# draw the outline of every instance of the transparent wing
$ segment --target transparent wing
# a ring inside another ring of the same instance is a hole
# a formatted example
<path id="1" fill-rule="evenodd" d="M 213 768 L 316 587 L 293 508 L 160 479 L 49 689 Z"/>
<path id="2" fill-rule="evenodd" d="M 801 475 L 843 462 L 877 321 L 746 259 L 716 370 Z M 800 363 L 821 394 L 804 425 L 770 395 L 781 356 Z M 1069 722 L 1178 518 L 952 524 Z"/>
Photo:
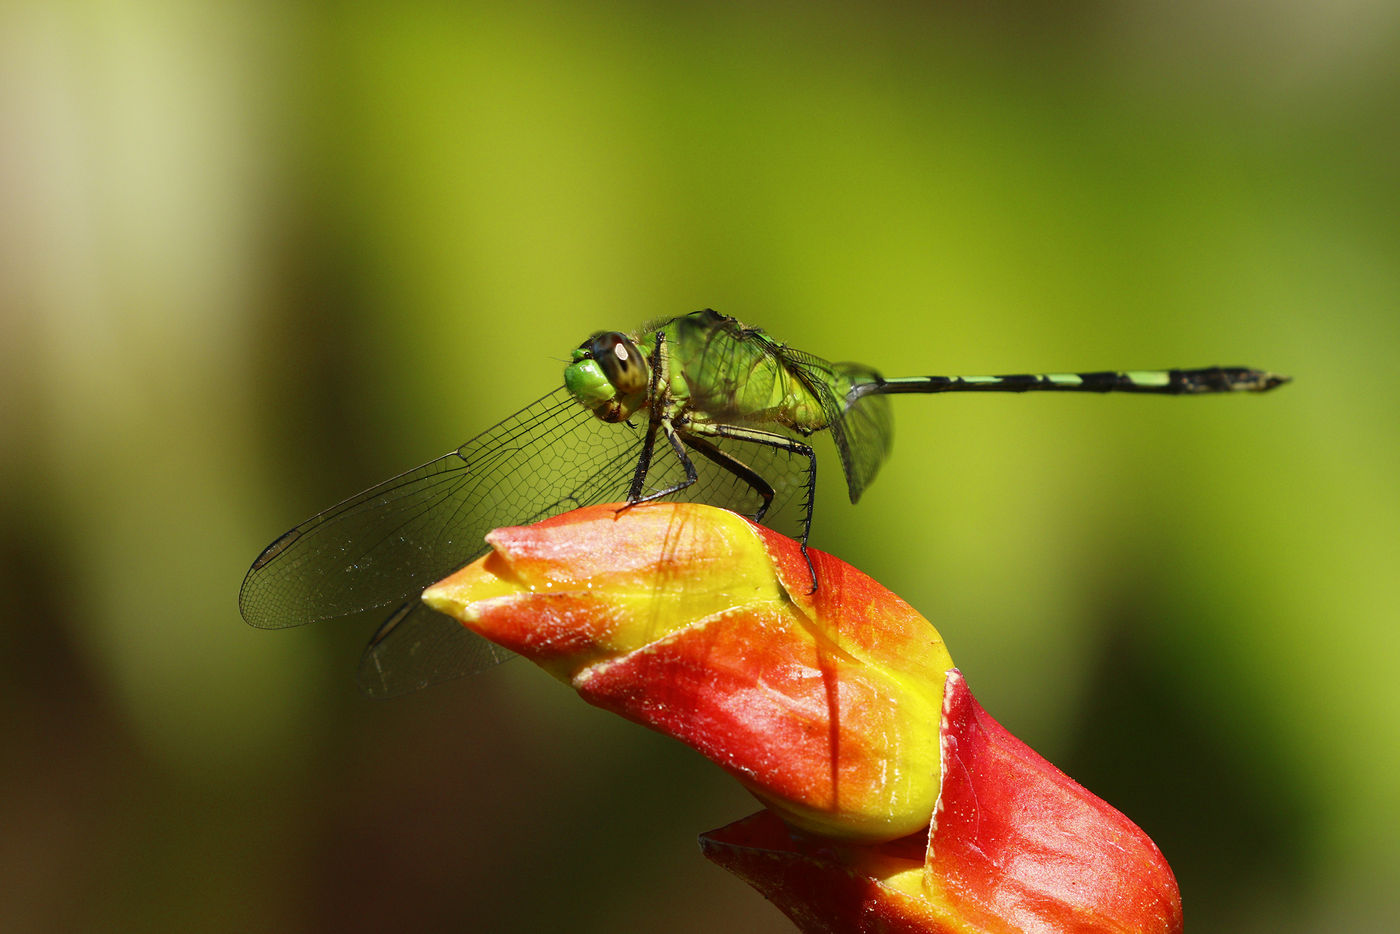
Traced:
<path id="1" fill-rule="evenodd" d="M 844 409 L 843 413 L 833 424 L 833 434 L 839 433 L 841 439 L 838 443 L 847 477 L 851 501 L 855 504 L 892 450 L 893 421 L 888 396 L 871 393 L 861 397 Z M 877 371 L 859 364 L 837 363 L 832 366 L 842 379 L 837 381 L 843 390 L 852 383 L 866 382 L 878 378 Z M 844 399 L 831 399 L 832 403 L 844 407 Z"/>
<path id="2" fill-rule="evenodd" d="M 494 527 L 527 523 L 580 505 L 624 496 L 644 438 L 630 426 L 603 424 L 559 388 L 447 454 L 352 497 L 295 527 L 267 547 L 247 572 L 240 594 L 240 610 L 250 624 L 264 628 L 282 628 L 399 604 L 486 551 L 483 536 Z"/>
<path id="3" fill-rule="evenodd" d="M 512 653 L 463 627 L 457 620 L 435 611 L 420 600 L 414 599 L 403 604 L 381 627 L 363 653 L 358 672 L 358 683 L 369 697 L 384 698 L 415 691 L 433 684 L 480 671 L 513 657 Z"/>
<path id="4" fill-rule="evenodd" d="M 754 427 L 791 434 L 766 410 L 770 396 L 781 388 L 771 382 L 785 373 L 803 385 L 822 409 L 822 425 L 810 424 L 811 430 L 829 429 L 842 464 L 852 502 L 857 501 L 891 450 L 892 422 L 887 400 L 877 396 L 866 396 L 847 406 L 847 392 L 852 383 L 878 378 L 876 371 L 857 364 L 836 364 L 779 343 L 760 330 L 747 328 L 733 319 L 709 313 L 714 317 L 689 317 L 682 319 L 681 340 L 701 349 L 692 351 L 687 371 L 693 403 L 719 424 L 729 419 Z M 745 411 L 745 404 L 759 407 L 761 411 Z"/>
<path id="5" fill-rule="evenodd" d="M 420 591 L 485 553 L 484 535 L 495 527 L 526 524 L 587 504 L 624 501 L 645 441 L 645 425 L 607 424 L 595 418 L 561 388 L 543 397 L 452 452 L 358 494 L 295 527 L 267 547 L 247 573 L 240 594 L 240 609 L 250 625 L 279 629 L 399 605 L 371 641 L 360 663 L 359 682 L 371 696 L 391 696 L 478 671 L 511 655 L 418 601 Z M 765 521 L 779 528 L 791 525 L 787 507 L 801 490 L 802 465 L 781 452 L 755 445 L 733 444 L 737 455 L 775 483 L 775 497 Z M 673 498 L 722 506 L 753 515 L 762 500 L 743 480 L 696 456 L 697 482 Z M 659 440 L 643 493 L 673 485 L 685 477 L 684 468 L 664 440 Z"/>
<path id="6" fill-rule="evenodd" d="M 395 696 L 485 669 L 514 656 L 507 650 L 476 635 L 454 619 L 436 612 L 416 598 L 410 598 L 381 626 L 362 655 L 357 681 L 368 696 L 381 698 Z M 767 446 L 727 441 L 724 448 L 753 467 L 774 486 L 774 498 L 763 524 L 793 534 L 800 528 L 802 482 L 806 468 L 805 460 Z M 737 476 L 694 454 L 690 456 L 697 473 L 696 483 L 672 495 L 672 499 L 720 505 L 752 516 L 762 498 Z M 597 502 L 623 502 L 639 456 L 642 432 L 637 430 L 637 444 L 627 447 L 619 464 L 611 464 L 575 489 L 567 504 L 548 510 L 550 514 Z M 657 446 L 644 493 L 674 485 L 686 476 L 685 469 L 663 440 Z M 591 418 L 604 431 L 620 428 Z M 524 519 L 499 524 L 524 524 Z"/>
<path id="7" fill-rule="evenodd" d="M 866 395 L 848 407 L 845 393 L 852 383 L 878 378 L 877 371 L 860 364 L 846 363 L 833 364 L 819 357 L 781 345 L 774 345 L 774 353 L 790 371 L 799 377 L 820 401 L 846 476 L 851 502 L 857 502 L 866 486 L 872 481 L 891 450 L 893 426 L 888 400 L 882 395 Z"/>

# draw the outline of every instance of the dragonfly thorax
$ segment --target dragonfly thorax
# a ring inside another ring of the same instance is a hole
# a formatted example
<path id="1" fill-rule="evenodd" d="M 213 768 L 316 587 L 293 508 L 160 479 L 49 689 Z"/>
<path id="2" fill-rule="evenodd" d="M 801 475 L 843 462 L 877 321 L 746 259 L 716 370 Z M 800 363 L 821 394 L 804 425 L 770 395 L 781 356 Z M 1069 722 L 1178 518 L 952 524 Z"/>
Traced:
<path id="1" fill-rule="evenodd" d="M 632 341 L 619 332 L 604 332 L 595 335 L 575 350 L 564 374 L 565 386 L 571 395 L 603 421 L 610 422 L 624 421 L 645 404 L 650 373 L 645 358 Z"/>

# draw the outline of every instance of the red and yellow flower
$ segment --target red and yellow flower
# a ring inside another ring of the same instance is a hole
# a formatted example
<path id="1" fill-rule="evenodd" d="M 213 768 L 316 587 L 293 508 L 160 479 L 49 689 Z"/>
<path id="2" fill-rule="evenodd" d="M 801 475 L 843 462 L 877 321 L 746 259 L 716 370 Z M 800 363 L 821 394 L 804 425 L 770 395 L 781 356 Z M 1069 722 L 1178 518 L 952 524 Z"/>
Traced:
<path id="1" fill-rule="evenodd" d="M 760 889 L 806 931 L 1074 932 L 1168 932 L 1181 930 L 1180 896 L 1167 863 L 1143 831 L 1020 743 L 977 705 L 935 629 L 905 602 L 850 565 L 815 550 L 809 552 L 819 582 L 816 591 L 798 544 L 721 509 L 669 503 L 627 508 L 595 506 L 521 528 L 498 529 L 487 536 L 493 552 L 426 591 L 423 599 L 485 637 L 532 660 L 590 702 L 689 743 L 742 782 L 768 810 L 702 837 L 705 854 Z"/>

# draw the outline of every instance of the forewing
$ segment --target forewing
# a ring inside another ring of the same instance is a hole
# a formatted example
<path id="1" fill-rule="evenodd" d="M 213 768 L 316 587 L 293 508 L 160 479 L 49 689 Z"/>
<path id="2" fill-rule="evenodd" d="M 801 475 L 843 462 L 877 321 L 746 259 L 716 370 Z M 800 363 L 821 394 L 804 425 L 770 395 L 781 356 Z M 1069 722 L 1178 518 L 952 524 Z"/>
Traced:
<path id="1" fill-rule="evenodd" d="M 454 619 L 436 612 L 416 598 L 410 598 L 380 627 L 361 658 L 358 679 L 363 691 L 374 698 L 395 696 L 488 668 L 512 656 L 510 652 L 472 633 Z M 762 445 L 726 441 L 725 448 L 755 469 L 774 487 L 774 499 L 763 523 L 790 534 L 798 534 L 806 460 Z M 690 451 L 697 478 L 694 484 L 672 494 L 668 499 L 709 503 L 753 516 L 762 500 L 759 495 L 740 478 Z M 550 512 L 595 502 L 623 502 L 640 452 L 631 446 L 622 451 L 617 463 L 608 466 L 577 487 L 568 505 Z M 659 440 L 642 495 L 673 486 L 686 477 L 685 469 L 668 444 Z M 599 424 L 605 429 L 622 427 Z"/>
<path id="2" fill-rule="evenodd" d="M 560 387 L 450 453 L 356 495 L 297 526 L 268 547 L 249 570 L 240 593 L 240 609 L 250 625 L 277 629 L 416 600 L 422 590 L 485 552 L 484 535 L 495 527 L 525 524 L 586 504 L 625 497 L 643 435 L 629 426 L 601 423 Z"/>
<path id="3" fill-rule="evenodd" d="M 635 426 L 600 422 L 561 387 L 447 454 L 358 494 L 295 527 L 266 548 L 249 570 L 240 593 L 240 608 L 248 623 L 263 628 L 281 628 L 393 606 L 398 607 L 372 639 L 360 663 L 360 685 L 372 696 L 392 696 L 485 668 L 511 655 L 419 601 L 420 591 L 485 553 L 484 534 L 496 527 L 527 524 L 583 505 L 625 501 L 647 431 L 644 414 Z M 776 490 L 764 523 L 786 531 L 797 531 L 792 515 L 800 512 L 806 461 L 770 447 L 728 442 L 725 446 L 765 477 Z M 714 504 L 753 516 L 762 500 L 742 479 L 699 456 L 692 456 L 698 481 L 670 498 Z M 659 435 L 643 494 L 670 487 L 686 478 L 683 465 Z"/>

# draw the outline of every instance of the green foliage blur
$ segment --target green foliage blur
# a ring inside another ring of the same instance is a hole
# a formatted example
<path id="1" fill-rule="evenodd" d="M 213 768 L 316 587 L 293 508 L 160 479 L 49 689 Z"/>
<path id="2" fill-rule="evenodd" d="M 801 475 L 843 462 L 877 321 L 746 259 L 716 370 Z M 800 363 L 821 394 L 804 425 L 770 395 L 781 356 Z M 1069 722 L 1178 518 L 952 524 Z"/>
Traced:
<path id="1" fill-rule="evenodd" d="M 524 662 L 388 703 L 363 701 L 352 680 L 364 630 L 330 624 L 268 634 L 241 623 L 235 597 L 246 566 L 271 538 L 345 495 L 446 451 L 556 385 L 567 353 L 590 333 L 711 306 L 814 353 L 908 375 L 1246 364 L 1292 374 L 1296 383 L 1262 398 L 897 397 L 895 455 L 859 506 L 849 506 L 828 446 L 813 543 L 868 571 L 935 621 L 983 705 L 1019 736 L 1143 826 L 1176 867 L 1192 931 L 1393 931 L 1400 916 L 1400 679 L 1400 443 L 1396 349 L 1400 347 L 1400 12 L 1378 3 L 1211 4 L 595 3 L 14 2 L 0 12 L 0 696 L 0 928 L 4 931 L 789 931 L 779 913 L 698 855 L 694 836 L 752 811 L 756 804 L 698 756 L 591 709 Z"/>

